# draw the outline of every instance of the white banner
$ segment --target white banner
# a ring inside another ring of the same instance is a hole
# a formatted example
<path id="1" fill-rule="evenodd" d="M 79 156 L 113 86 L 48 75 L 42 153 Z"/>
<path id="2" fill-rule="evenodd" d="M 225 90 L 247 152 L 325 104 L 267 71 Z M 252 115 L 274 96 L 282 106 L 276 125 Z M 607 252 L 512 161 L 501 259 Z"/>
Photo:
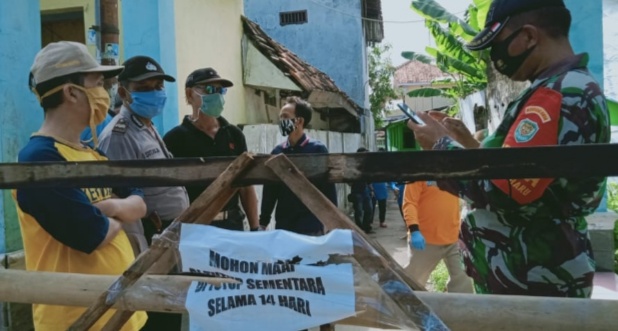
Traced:
<path id="1" fill-rule="evenodd" d="M 321 266 L 307 265 L 327 260 L 330 254 L 352 255 L 353 251 L 352 236 L 350 230 L 335 230 L 327 235 L 319 237 L 304 236 L 285 231 L 248 232 L 230 231 L 204 225 L 183 224 L 179 248 L 181 256 L 183 272 L 218 274 L 236 278 L 241 284 L 225 284 L 219 288 L 202 282 L 193 282 L 188 292 L 186 306 L 190 316 L 190 327 L 192 331 L 207 330 L 300 330 L 339 320 L 355 314 L 354 280 L 352 266 L 347 264 Z"/>

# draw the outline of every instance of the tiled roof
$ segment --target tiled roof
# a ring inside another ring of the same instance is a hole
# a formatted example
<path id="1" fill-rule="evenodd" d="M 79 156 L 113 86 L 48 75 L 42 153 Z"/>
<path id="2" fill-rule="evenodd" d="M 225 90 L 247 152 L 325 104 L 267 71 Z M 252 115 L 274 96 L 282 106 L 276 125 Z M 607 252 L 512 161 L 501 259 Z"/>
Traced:
<path id="1" fill-rule="evenodd" d="M 449 77 L 434 65 L 424 63 L 417 61 L 409 61 L 397 67 L 394 76 L 394 82 L 395 86 L 400 86 L 404 84 L 425 83 L 430 83 L 434 80 Z"/>
<path id="2" fill-rule="evenodd" d="M 315 90 L 319 90 L 338 94 L 346 100 L 352 108 L 359 112 L 363 109 L 358 105 L 344 92 L 338 88 L 334 82 L 328 75 L 307 63 L 298 56 L 271 38 L 263 31 L 259 25 L 242 15 L 242 20 L 245 34 L 255 47 L 280 70 L 285 75 L 306 92 L 310 93 Z"/>

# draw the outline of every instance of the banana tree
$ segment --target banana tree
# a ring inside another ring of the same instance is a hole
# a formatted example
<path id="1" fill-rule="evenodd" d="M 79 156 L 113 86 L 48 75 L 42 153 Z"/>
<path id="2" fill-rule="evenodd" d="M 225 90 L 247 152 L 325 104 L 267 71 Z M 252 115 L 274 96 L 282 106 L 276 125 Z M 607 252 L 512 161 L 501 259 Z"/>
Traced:
<path id="1" fill-rule="evenodd" d="M 411 97 L 432 97 L 439 96 L 449 98 L 457 101 L 477 91 L 485 89 L 487 85 L 487 72 L 488 57 L 486 52 L 472 52 L 465 48 L 464 44 L 472 39 L 484 26 L 484 20 L 492 0 L 473 0 L 467 10 L 463 20 L 449 12 L 434 0 L 412 0 L 412 9 L 425 18 L 425 24 L 435 41 L 436 47 L 425 47 L 427 55 L 410 52 L 403 52 L 402 56 L 408 59 L 428 63 L 433 63 L 449 77 L 432 83 L 432 87 L 413 90 L 407 94 Z M 458 102 L 454 102 L 456 106 L 450 108 L 449 113 L 458 113 Z"/>

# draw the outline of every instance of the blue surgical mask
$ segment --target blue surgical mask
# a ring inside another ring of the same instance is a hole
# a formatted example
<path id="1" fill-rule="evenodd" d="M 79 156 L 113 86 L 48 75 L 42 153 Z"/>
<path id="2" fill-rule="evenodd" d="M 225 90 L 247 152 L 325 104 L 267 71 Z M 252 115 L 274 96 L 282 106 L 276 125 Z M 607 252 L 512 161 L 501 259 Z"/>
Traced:
<path id="1" fill-rule="evenodd" d="M 200 111 L 206 115 L 217 118 L 222 114 L 225 101 L 224 96 L 218 93 L 213 94 L 201 95 L 202 103 L 200 107 Z"/>
<path id="2" fill-rule="evenodd" d="M 140 92 L 130 92 L 133 101 L 130 105 L 130 109 L 139 116 L 150 119 L 155 117 L 162 113 L 166 102 L 167 98 L 165 90 L 152 90 L 154 91 Z"/>

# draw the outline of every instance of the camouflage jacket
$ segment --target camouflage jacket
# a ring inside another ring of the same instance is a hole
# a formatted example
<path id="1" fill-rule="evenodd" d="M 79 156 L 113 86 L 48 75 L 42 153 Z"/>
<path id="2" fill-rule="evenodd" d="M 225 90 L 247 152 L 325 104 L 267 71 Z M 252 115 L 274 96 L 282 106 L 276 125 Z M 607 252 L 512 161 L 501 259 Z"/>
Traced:
<path id="1" fill-rule="evenodd" d="M 535 179 L 438 181 L 440 188 L 458 195 L 471 204 L 472 210 L 463 221 L 460 237 L 467 272 L 474 279 L 477 292 L 482 293 L 581 297 L 589 297 L 591 293 L 594 264 L 585 217 L 597 208 L 605 191 L 605 177 L 577 179 L 556 178 L 552 179 Z M 514 101 L 508 105 L 504 118 L 496 131 L 481 142 L 482 148 L 609 143 L 610 131 L 607 103 L 599 86 L 587 69 L 588 55 L 582 54 L 569 59 L 545 71 Z M 461 149 L 462 147 L 447 136 L 437 142 L 433 149 Z"/>

